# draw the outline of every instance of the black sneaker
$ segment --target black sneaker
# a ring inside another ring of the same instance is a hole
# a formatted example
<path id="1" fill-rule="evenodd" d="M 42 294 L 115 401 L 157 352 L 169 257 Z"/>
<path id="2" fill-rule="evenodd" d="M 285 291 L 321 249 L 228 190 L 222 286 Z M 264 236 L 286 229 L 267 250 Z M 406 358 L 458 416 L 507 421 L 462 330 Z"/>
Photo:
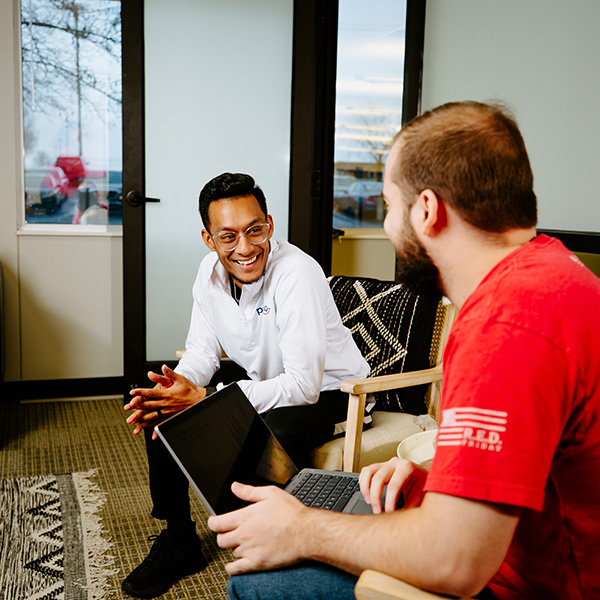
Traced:
<path id="1" fill-rule="evenodd" d="M 154 543 L 148 555 L 139 566 L 134 569 L 122 584 L 123 591 L 132 596 L 142 598 L 153 598 L 164 593 L 179 579 L 184 576 L 199 572 L 207 566 L 207 562 L 202 553 L 201 540 L 196 536 L 194 542 L 183 545 L 176 543 L 170 531 L 163 529 L 160 535 L 154 535 L 149 537 Z"/>

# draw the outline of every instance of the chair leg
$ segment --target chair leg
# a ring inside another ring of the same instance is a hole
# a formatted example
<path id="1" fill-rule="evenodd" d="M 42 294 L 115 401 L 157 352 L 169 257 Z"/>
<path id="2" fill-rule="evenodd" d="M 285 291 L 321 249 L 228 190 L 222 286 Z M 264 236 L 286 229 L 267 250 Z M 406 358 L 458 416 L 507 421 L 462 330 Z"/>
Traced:
<path id="1" fill-rule="evenodd" d="M 429 413 L 439 424 L 440 418 L 440 412 L 441 390 L 441 381 L 432 383 L 431 387 L 431 391 L 429 407 Z"/>
<path id="2" fill-rule="evenodd" d="M 349 399 L 347 421 L 343 459 L 343 465 L 344 471 L 353 472 L 358 472 L 359 468 L 363 427 L 364 414 L 366 398 L 366 394 L 363 393 L 358 395 L 350 394 Z"/>

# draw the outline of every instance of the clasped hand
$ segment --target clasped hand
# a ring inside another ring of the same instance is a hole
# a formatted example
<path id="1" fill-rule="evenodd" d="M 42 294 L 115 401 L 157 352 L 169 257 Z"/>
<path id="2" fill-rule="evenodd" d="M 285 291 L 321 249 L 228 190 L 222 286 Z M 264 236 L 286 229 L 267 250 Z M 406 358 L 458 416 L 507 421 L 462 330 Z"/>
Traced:
<path id="1" fill-rule="evenodd" d="M 132 398 L 129 403 L 124 406 L 125 410 L 134 412 L 127 418 L 126 423 L 137 425 L 132 432 L 136 435 L 143 430 L 148 427 L 153 427 L 170 416 L 202 400 L 206 394 L 206 389 L 195 385 L 185 377 L 175 372 L 164 364 L 161 375 L 150 371 L 147 377 L 156 384 L 154 388 L 137 388 L 130 391 Z M 156 439 L 157 435 L 154 431 L 152 438 Z"/>

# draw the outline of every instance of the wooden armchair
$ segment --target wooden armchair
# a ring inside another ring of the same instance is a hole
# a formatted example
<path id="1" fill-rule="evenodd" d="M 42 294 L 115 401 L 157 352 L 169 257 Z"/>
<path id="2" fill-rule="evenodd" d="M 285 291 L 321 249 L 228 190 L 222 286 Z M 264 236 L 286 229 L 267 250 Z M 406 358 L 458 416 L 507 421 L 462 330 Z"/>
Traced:
<path id="1" fill-rule="evenodd" d="M 355 595 L 358 600 L 441 600 L 456 597 L 435 594 L 413 586 L 405 582 L 385 574 L 371 570 L 365 570 L 361 575 L 355 587 Z M 469 598 L 463 597 L 459 600 L 472 600 Z"/>
<path id="2" fill-rule="evenodd" d="M 365 465 L 389 459 L 395 455 L 399 442 L 422 429 L 415 421 L 415 415 L 397 410 L 404 408 L 401 397 L 397 404 L 392 397 L 383 398 L 381 409 L 372 412 L 372 426 L 363 434 L 364 413 L 367 395 L 429 384 L 427 393 L 421 388 L 422 405 L 417 399 L 417 392 L 406 404 L 406 408 L 417 414 L 425 412 L 437 422 L 439 415 L 439 406 L 442 371 L 441 361 L 444 347 L 457 312 L 456 308 L 443 299 L 430 306 L 431 299 L 422 299 L 410 294 L 393 282 L 380 282 L 358 278 L 329 278 L 333 294 L 345 324 L 350 328 L 359 347 L 371 366 L 371 376 L 365 379 L 343 382 L 340 389 L 350 395 L 345 436 L 327 443 L 313 451 L 313 463 L 320 468 L 342 468 L 346 471 L 358 471 Z M 367 569 L 361 575 L 355 587 L 355 595 L 358 600 L 441 600 L 449 597 L 428 592 L 386 574 Z M 406 354 L 420 350 L 411 346 L 411 332 L 428 348 L 424 368 L 417 368 L 409 361 L 401 361 L 402 349 L 395 353 L 399 360 L 394 361 L 383 347 L 386 341 L 394 340 L 391 345 L 397 349 L 402 348 Z M 365 321 L 372 321 L 381 336 L 371 335 Z M 379 303 L 387 298 L 390 302 L 383 306 Z M 419 302 L 426 305 L 417 310 Z M 348 295 L 357 297 L 348 301 Z M 386 369 L 388 374 L 379 374 Z"/>
<path id="3" fill-rule="evenodd" d="M 371 376 L 365 379 L 343 382 L 340 389 L 350 395 L 344 436 L 333 440 L 315 449 L 312 454 L 313 465 L 318 468 L 358 472 L 365 465 L 387 460 L 396 454 L 398 443 L 407 437 L 424 430 L 422 423 L 436 424 L 439 410 L 439 396 L 442 374 L 441 360 L 443 350 L 457 309 L 444 299 L 413 295 L 397 283 L 371 279 L 337 276 L 329 280 L 333 295 L 345 325 L 349 327 L 361 351 L 371 366 Z M 372 414 L 372 426 L 363 433 L 366 398 L 373 393 L 376 399 L 375 410 Z M 429 414 L 433 419 L 422 419 L 423 414 Z"/>

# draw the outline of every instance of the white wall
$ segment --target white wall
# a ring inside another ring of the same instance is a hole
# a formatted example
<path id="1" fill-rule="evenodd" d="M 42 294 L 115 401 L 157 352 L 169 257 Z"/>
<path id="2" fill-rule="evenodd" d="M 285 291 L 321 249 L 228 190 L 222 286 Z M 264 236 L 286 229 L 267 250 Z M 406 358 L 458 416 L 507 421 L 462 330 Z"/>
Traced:
<path id="1" fill-rule="evenodd" d="M 423 111 L 448 101 L 497 99 L 504 101 L 513 109 L 522 131 L 532 164 L 539 209 L 539 226 L 543 228 L 600 232 L 600 205 L 597 180 L 600 166 L 600 68 L 600 37 L 597 30 L 600 19 L 600 2 L 594 0 L 427 0 L 422 104 Z"/>
<path id="2" fill-rule="evenodd" d="M 41 235 L 20 235 L 19 240 L 19 293 L 21 313 L 20 327 L 21 341 L 21 379 L 26 381 L 91 377 L 110 377 L 123 375 L 122 245 L 122 238 L 109 236 Z"/>

